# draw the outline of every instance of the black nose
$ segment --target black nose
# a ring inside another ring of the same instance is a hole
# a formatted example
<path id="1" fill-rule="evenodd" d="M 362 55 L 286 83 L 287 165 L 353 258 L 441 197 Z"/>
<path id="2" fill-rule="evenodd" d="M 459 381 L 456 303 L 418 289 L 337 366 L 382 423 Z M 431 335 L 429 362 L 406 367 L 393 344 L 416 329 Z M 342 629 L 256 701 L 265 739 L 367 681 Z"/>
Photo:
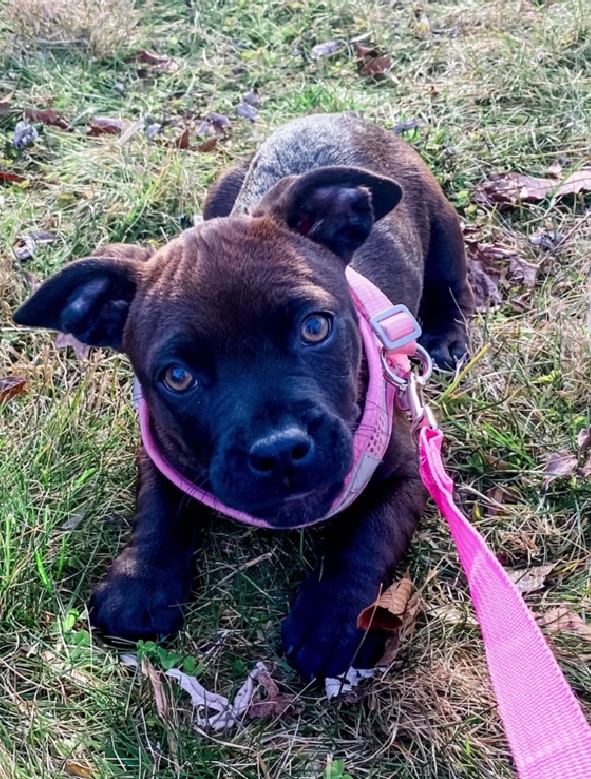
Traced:
<path id="1" fill-rule="evenodd" d="M 248 461 L 251 471 L 258 476 L 289 476 L 292 472 L 305 465 L 310 461 L 313 451 L 313 440 L 305 431 L 297 427 L 291 427 L 274 431 L 256 440 L 252 445 L 248 454 Z"/>

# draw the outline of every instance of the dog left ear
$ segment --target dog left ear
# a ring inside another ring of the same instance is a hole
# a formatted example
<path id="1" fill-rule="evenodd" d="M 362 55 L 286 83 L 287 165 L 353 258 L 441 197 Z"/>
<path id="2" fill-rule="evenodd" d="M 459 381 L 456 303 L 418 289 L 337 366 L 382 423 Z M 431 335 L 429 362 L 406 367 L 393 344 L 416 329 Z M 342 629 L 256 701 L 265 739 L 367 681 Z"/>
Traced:
<path id="1" fill-rule="evenodd" d="M 320 168 L 301 176 L 284 178 L 272 188 L 253 212 L 253 217 L 267 215 L 313 241 L 326 246 L 341 258 L 349 260 L 354 252 L 366 241 L 375 222 L 387 215 L 402 200 L 402 188 L 390 178 L 378 176 L 361 168 L 335 166 Z"/>

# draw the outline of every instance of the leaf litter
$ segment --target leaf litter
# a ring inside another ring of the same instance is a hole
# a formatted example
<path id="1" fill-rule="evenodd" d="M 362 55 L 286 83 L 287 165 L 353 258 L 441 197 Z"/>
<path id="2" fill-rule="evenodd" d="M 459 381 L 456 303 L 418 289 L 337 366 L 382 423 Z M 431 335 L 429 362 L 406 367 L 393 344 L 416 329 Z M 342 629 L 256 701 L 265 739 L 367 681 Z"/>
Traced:
<path id="1" fill-rule="evenodd" d="M 515 206 L 522 202 L 537 202 L 551 195 L 556 198 L 591 190 L 591 167 L 584 167 L 573 172 L 567 177 L 561 181 L 554 176 L 545 178 L 538 178 L 517 172 L 500 173 L 494 173 L 478 187 L 475 196 L 476 202 L 485 205 L 503 204 Z"/>
<path id="2" fill-rule="evenodd" d="M 63 113 L 55 109 L 50 108 L 46 109 L 26 108 L 24 112 L 25 119 L 30 122 L 39 122 L 45 125 L 57 127 L 66 130 L 70 129 L 70 125 Z"/>
<path id="3" fill-rule="evenodd" d="M 28 385 L 27 378 L 20 376 L 10 376 L 6 377 L 0 377 L 0 402 L 6 401 L 13 397 L 17 396 L 26 392 Z"/>
<path id="4" fill-rule="evenodd" d="M 195 713 L 196 724 L 200 728 L 209 728 L 215 731 L 232 728 L 240 724 L 247 714 L 252 718 L 274 717 L 286 714 L 294 710 L 296 696 L 279 692 L 279 688 L 272 678 L 264 662 L 258 662 L 238 691 L 232 701 L 224 696 L 207 690 L 200 683 L 196 677 L 174 668 L 159 672 L 144 659 L 140 664 L 136 655 L 129 653 L 125 653 L 120 656 L 120 660 L 124 666 L 139 668 L 150 681 L 154 694 L 157 710 L 162 719 L 166 716 L 167 704 L 162 686 L 162 676 L 166 676 L 175 680 L 182 689 L 189 694 Z M 260 697 L 261 691 L 265 693 L 265 698 Z"/>

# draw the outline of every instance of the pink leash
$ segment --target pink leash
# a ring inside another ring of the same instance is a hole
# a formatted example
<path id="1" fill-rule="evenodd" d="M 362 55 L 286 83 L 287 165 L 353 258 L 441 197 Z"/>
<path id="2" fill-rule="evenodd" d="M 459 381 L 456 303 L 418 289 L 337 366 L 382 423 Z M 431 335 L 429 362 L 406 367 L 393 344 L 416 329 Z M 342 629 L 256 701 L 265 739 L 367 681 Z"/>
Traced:
<path id="1" fill-rule="evenodd" d="M 531 612 L 485 541 L 455 504 L 453 497 L 453 483 L 445 471 L 441 458 L 442 435 L 429 409 L 423 402 L 421 392 L 430 372 L 430 358 L 416 342 L 420 329 L 405 306 L 393 306 L 376 286 L 349 267 L 347 272 L 370 370 L 370 381 L 362 429 L 375 431 L 370 437 L 357 433 L 355 441 L 355 466 L 348 478 L 342 495 L 338 497 L 328 515 L 341 511 L 362 491 L 382 458 L 389 441 L 393 403 L 410 412 L 415 430 L 419 430 L 420 473 L 424 483 L 448 523 L 468 580 L 471 596 L 482 632 L 490 675 L 508 740 L 513 753 L 520 779 L 591 779 L 591 728 Z M 147 405 L 140 400 L 140 425 L 146 451 L 164 475 L 186 493 L 219 511 L 251 524 L 265 526 L 266 522 L 225 506 L 213 496 L 189 482 L 167 462 L 159 450 L 151 430 Z M 422 376 L 410 371 L 409 355 L 418 358 L 422 364 Z"/>
<path id="2" fill-rule="evenodd" d="M 470 593 L 482 632 L 490 676 L 507 737 L 514 757 L 520 779 L 591 779 L 591 729 L 571 688 L 568 684 L 532 613 L 481 535 L 470 523 L 454 502 L 452 481 L 444 468 L 441 457 L 443 434 L 428 425 L 420 428 L 419 448 L 421 476 L 426 487 L 447 521 L 469 583 Z"/>

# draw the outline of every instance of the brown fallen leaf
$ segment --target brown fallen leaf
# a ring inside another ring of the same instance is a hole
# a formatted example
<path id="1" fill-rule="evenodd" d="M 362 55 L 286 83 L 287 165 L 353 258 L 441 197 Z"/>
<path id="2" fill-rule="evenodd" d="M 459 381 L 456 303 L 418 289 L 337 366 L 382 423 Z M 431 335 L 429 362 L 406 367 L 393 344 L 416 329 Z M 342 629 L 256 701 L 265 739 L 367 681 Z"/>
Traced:
<path id="1" fill-rule="evenodd" d="M 25 118 L 26 119 L 31 122 L 39 122 L 46 125 L 53 126 L 66 130 L 69 129 L 70 125 L 64 116 L 62 112 L 54 109 L 46 109 L 26 108 L 24 112 Z"/>
<path id="2" fill-rule="evenodd" d="M 95 116 L 92 120 L 90 125 L 87 129 L 87 135 L 92 136 L 98 136 L 102 134 L 119 134 L 125 130 L 125 125 L 122 120 L 100 116 Z"/>
<path id="3" fill-rule="evenodd" d="M 358 70 L 359 74 L 363 76 L 375 77 L 383 77 L 386 72 L 392 67 L 392 61 L 390 55 L 381 55 L 359 63 Z"/>
<path id="4" fill-rule="evenodd" d="M 518 256 L 513 256 L 510 260 L 508 272 L 508 278 L 519 282 L 528 287 L 533 287 L 536 282 L 540 267 L 539 265 L 529 262 Z"/>
<path id="5" fill-rule="evenodd" d="M 363 59 L 369 57 L 377 57 L 382 55 L 384 53 L 375 47 L 367 47 L 357 43 L 355 45 L 355 53 L 358 59 Z"/>
<path id="6" fill-rule="evenodd" d="M 578 456 L 567 453 L 553 453 L 548 461 L 544 470 L 545 477 L 541 487 L 542 492 L 546 492 L 551 483 L 560 478 L 569 478 L 575 473 L 578 463 Z"/>
<path id="7" fill-rule="evenodd" d="M 256 693 L 248 711 L 249 717 L 253 719 L 282 716 L 289 713 L 293 713 L 295 709 L 296 696 L 292 694 L 279 692 L 279 688 L 270 675 L 266 668 L 257 670 L 256 679 L 258 683 L 266 695 L 266 699 L 260 699 L 260 690 Z"/>
<path id="8" fill-rule="evenodd" d="M 581 454 L 584 454 L 591 446 L 591 429 L 587 428 L 582 428 L 579 432 L 577 436 L 577 447 Z"/>
<path id="9" fill-rule="evenodd" d="M 64 348 L 68 346 L 72 347 L 78 360 L 86 360 L 89 358 L 90 350 L 90 346 L 82 343 L 72 335 L 60 332 L 57 335 L 54 343 L 57 348 Z"/>
<path id="10" fill-rule="evenodd" d="M 313 47 L 310 52 L 310 55 L 313 60 L 316 60 L 323 57 L 328 56 L 336 52 L 340 48 L 340 44 L 335 41 L 329 41 L 322 43 L 318 44 Z"/>
<path id="11" fill-rule="evenodd" d="M 20 174 L 15 173 L 11 171 L 0 170 L 0 181 L 13 182 L 21 182 L 26 180 L 25 177 Z"/>
<path id="12" fill-rule="evenodd" d="M 485 205 L 491 205 L 496 203 L 516 205 L 520 202 L 534 202 L 545 199 L 550 194 L 557 198 L 570 194 L 575 194 L 582 190 L 591 190 L 591 168 L 582 168 L 570 174 L 561 184 L 556 178 L 538 178 L 515 172 L 511 172 L 503 174 L 492 174 L 478 189 L 475 196 L 476 201 Z"/>
<path id="13" fill-rule="evenodd" d="M 6 401 L 25 392 L 28 384 L 26 377 L 14 376 L 4 377 L 0 378 L 0 402 Z"/>
<path id="14" fill-rule="evenodd" d="M 163 72 L 175 72 L 180 67 L 173 58 L 167 55 L 159 54 L 142 49 L 139 49 L 135 56 L 135 61 L 142 63 Z"/>
<path id="15" fill-rule="evenodd" d="M 0 115 L 8 113 L 11 109 L 12 99 L 14 95 L 14 91 L 13 91 L 1 97 L 0 98 Z"/>
<path id="16" fill-rule="evenodd" d="M 591 625 L 586 624 L 580 616 L 565 606 L 559 606 L 548 610 L 540 617 L 538 621 L 541 627 L 545 627 L 552 632 L 562 632 L 575 634 L 586 640 L 591 642 Z"/>
<path id="17" fill-rule="evenodd" d="M 64 766 L 65 771 L 68 776 L 77 777 L 80 779 L 92 779 L 93 774 L 90 769 L 86 766 L 74 761 L 66 760 Z"/>
<path id="18" fill-rule="evenodd" d="M 366 630 L 378 628 L 393 632 L 402 626 L 404 617 L 412 591 L 412 583 L 408 571 L 400 581 L 392 585 L 381 594 L 374 603 L 363 610 L 357 617 L 357 627 Z"/>
<path id="19" fill-rule="evenodd" d="M 189 146 L 190 134 L 190 129 L 185 127 L 180 136 L 176 139 L 175 144 L 176 147 L 181 150 L 187 150 Z"/>
<path id="20" fill-rule="evenodd" d="M 164 692 L 161 675 L 147 659 L 143 658 L 141 662 L 141 670 L 148 678 L 152 687 L 155 702 L 158 715 L 164 722 L 167 716 L 168 708 L 167 700 Z"/>
<path id="21" fill-rule="evenodd" d="M 208 152 L 212 151 L 216 148 L 217 144 L 217 138 L 213 137 L 202 142 L 195 147 L 198 152 Z"/>
<path id="22" fill-rule="evenodd" d="M 502 299 L 499 287 L 499 279 L 497 275 L 487 272 L 484 265 L 481 261 L 470 259 L 468 263 L 468 278 L 474 294 L 474 299 L 476 310 L 487 310 L 490 306 L 501 305 Z"/>
<path id="23" fill-rule="evenodd" d="M 541 589 L 544 587 L 546 579 L 556 566 L 556 563 L 549 563 L 521 570 L 507 569 L 506 572 L 509 578 L 515 585 L 521 594 L 527 594 Z"/>
<path id="24" fill-rule="evenodd" d="M 591 473 L 591 455 L 589 455 L 585 461 L 582 466 L 577 469 L 577 474 L 583 477 L 588 477 Z"/>

